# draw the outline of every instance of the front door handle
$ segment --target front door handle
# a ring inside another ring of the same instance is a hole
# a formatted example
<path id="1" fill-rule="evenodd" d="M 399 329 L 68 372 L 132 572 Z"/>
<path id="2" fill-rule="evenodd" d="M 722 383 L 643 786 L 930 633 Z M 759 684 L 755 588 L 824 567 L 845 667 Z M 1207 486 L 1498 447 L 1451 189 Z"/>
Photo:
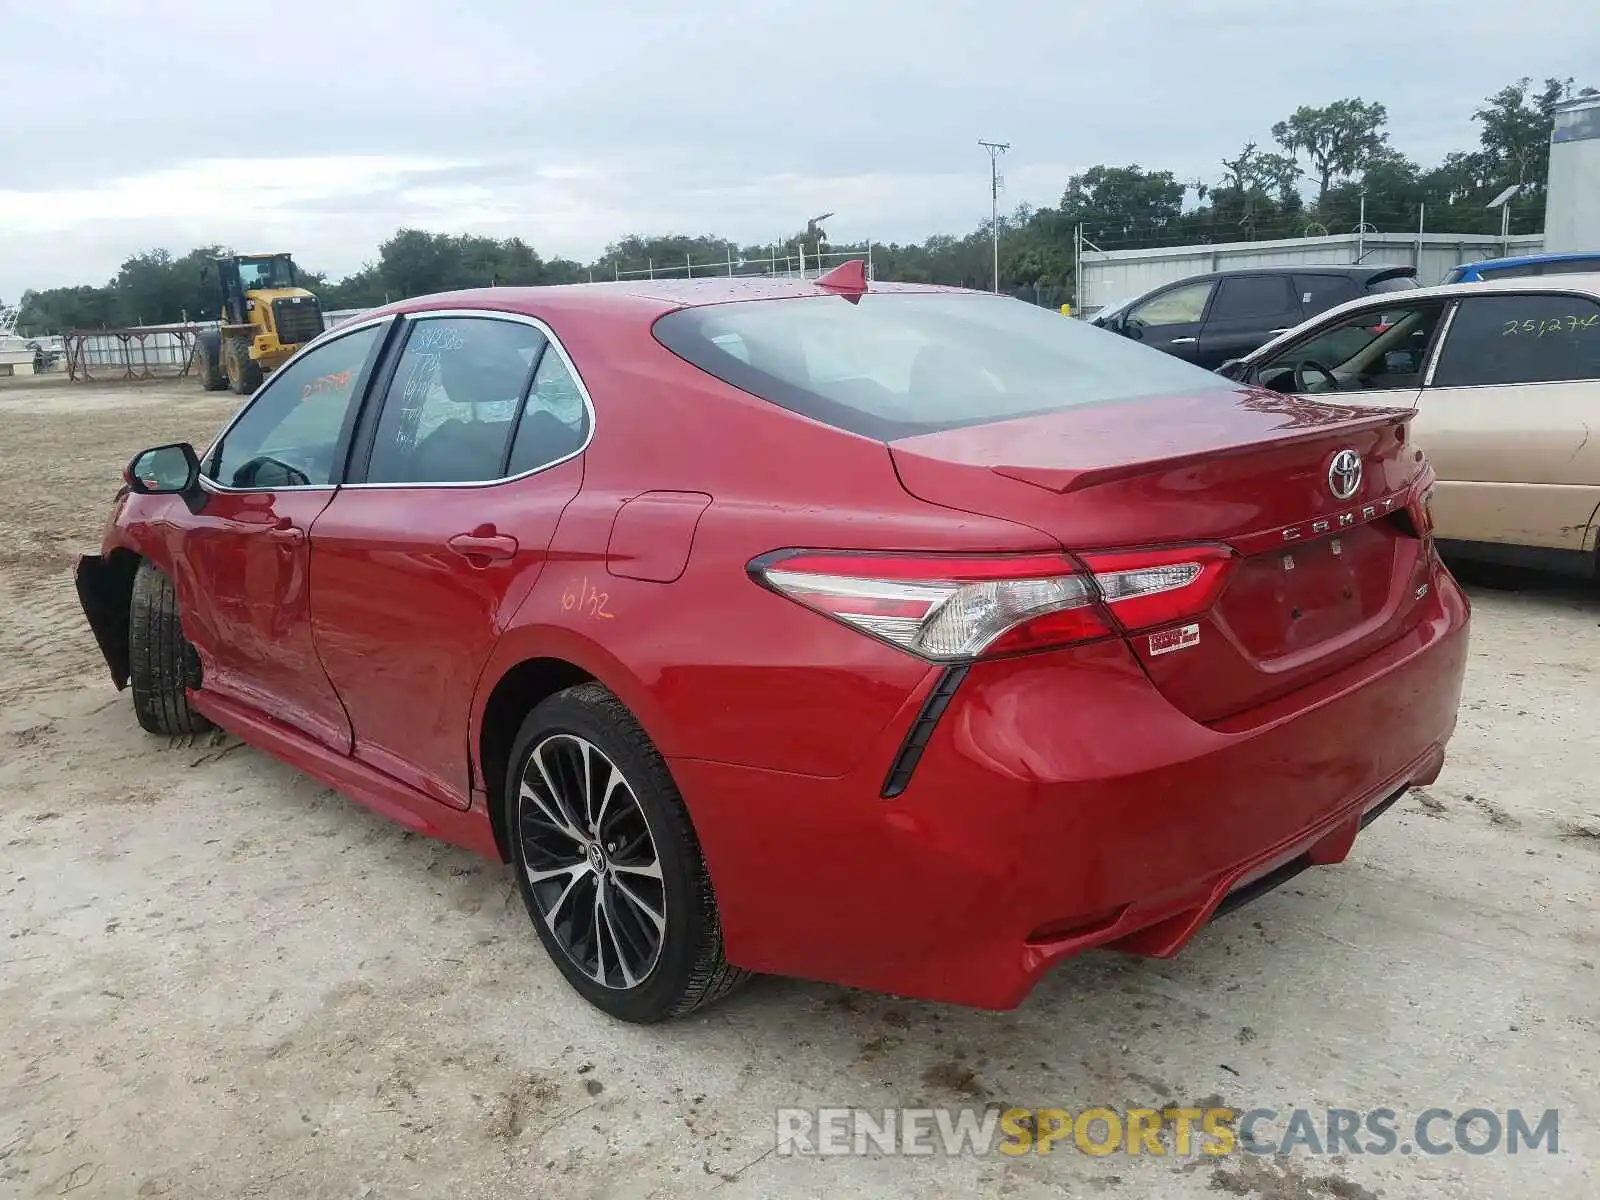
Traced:
<path id="1" fill-rule="evenodd" d="M 296 544 L 302 542 L 305 537 L 304 530 L 295 525 L 291 518 L 284 516 L 279 516 L 269 528 L 267 532 L 268 537 L 276 541 Z"/>
<path id="2" fill-rule="evenodd" d="M 1169 344 L 1174 345 L 1178 345 L 1193 344 L 1197 342 L 1197 338 L 1192 336 L 1186 337 L 1179 337 L 1171 339 Z"/>
<path id="3" fill-rule="evenodd" d="M 513 557 L 519 548 L 517 539 L 509 535 L 473 532 L 455 535 L 447 541 L 452 551 L 468 559 L 504 560 Z"/>

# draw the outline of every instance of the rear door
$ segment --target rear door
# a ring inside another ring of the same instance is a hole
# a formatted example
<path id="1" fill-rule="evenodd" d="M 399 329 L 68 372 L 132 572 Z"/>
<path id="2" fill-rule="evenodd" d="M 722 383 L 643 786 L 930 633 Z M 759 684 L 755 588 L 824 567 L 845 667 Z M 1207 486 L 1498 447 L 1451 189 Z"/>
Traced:
<path id="1" fill-rule="evenodd" d="M 1196 361 L 1199 351 L 1199 339 L 1208 305 L 1215 287 L 1215 280 L 1203 279 L 1179 284 L 1158 293 L 1132 307 L 1122 321 L 1121 328 L 1125 335 L 1144 344 L 1189 361 Z"/>
<path id="2" fill-rule="evenodd" d="M 1302 318 L 1299 300 L 1288 274 L 1265 273 L 1223 277 L 1219 282 L 1206 317 L 1193 360 L 1202 367 L 1214 369 L 1230 359 L 1243 357 L 1299 323 Z"/>
<path id="3" fill-rule="evenodd" d="M 1572 550 L 1584 550 L 1591 517 L 1600 501 L 1600 448 L 1592 433 L 1600 428 L 1600 305 L 1591 297 L 1553 292 L 1471 296 L 1460 300 L 1428 385 L 1422 392 L 1414 428 L 1439 477 L 1433 508 L 1439 538 Z"/>
<path id="4" fill-rule="evenodd" d="M 311 532 L 312 625 L 319 654 L 353 724 L 353 756 L 445 804 L 464 809 L 469 804 L 468 711 L 478 677 L 500 632 L 537 580 L 560 514 L 579 488 L 592 415 L 575 369 L 544 326 L 529 318 L 453 313 L 411 318 L 403 346 L 391 359 L 380 403 L 368 404 L 349 483 L 317 518 Z"/>
<path id="5" fill-rule="evenodd" d="M 1309 318 L 1349 301 L 1359 298 L 1360 293 L 1356 281 L 1348 275 L 1308 273 L 1295 273 L 1291 278 L 1299 303 L 1303 318 Z"/>

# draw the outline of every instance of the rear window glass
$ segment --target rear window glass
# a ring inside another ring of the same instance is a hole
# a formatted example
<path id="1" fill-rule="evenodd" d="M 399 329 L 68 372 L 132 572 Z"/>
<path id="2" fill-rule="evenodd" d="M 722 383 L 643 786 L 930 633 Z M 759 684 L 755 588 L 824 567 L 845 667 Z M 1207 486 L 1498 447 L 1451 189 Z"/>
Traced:
<path id="1" fill-rule="evenodd" d="M 1233 384 L 1188 363 L 1082 321 L 1014 299 L 971 294 L 893 293 L 863 295 L 856 304 L 838 295 L 740 302 L 679 310 L 658 320 L 654 335 L 668 349 L 713 376 L 782 407 L 849 432 L 885 441 L 1078 406 L 1173 392 L 1231 388 Z"/>
<path id="2" fill-rule="evenodd" d="M 1420 286 L 1414 276 L 1393 276 L 1378 279 L 1368 283 L 1366 290 L 1370 293 L 1380 293 L 1397 291 L 1412 290 Z"/>
<path id="3" fill-rule="evenodd" d="M 1557 382 L 1600 378 L 1600 307 L 1587 298 L 1569 295 L 1503 294 L 1469 297 L 1462 302 L 1451 325 L 1432 380 L 1437 388 Z"/>
<path id="4" fill-rule="evenodd" d="M 1480 278 L 1487 280 L 1500 279 L 1533 277 L 1543 275 L 1545 271 L 1545 263 L 1525 263 L 1501 267 L 1480 268 L 1479 272 Z"/>
<path id="5" fill-rule="evenodd" d="M 1487 279 L 1515 278 L 1590 272 L 1600 270 L 1600 258 L 1555 260 L 1520 264 L 1511 266 L 1482 269 L 1480 274 Z"/>

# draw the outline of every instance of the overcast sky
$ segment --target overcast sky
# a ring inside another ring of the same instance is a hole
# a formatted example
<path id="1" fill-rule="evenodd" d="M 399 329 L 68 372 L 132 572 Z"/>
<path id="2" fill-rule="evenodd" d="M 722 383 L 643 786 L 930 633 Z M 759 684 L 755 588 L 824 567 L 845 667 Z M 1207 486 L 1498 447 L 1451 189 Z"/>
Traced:
<path id="1" fill-rule="evenodd" d="M 264 7 L 165 0 L 53 0 L 7 7 L 0 49 L 0 298 L 16 300 L 24 288 L 106 280 L 132 251 L 216 242 L 244 249 L 291 249 L 305 265 L 340 276 L 361 266 L 397 226 L 523 236 L 543 254 L 588 259 L 628 232 L 716 233 L 749 242 L 783 237 L 826 209 L 833 239 L 906 240 L 970 230 L 989 210 L 987 162 L 977 137 L 1010 141 L 1003 205 L 1056 203 L 1068 175 L 1096 163 L 1135 163 L 1214 181 L 1219 161 L 1299 105 L 1356 95 L 1388 105 L 1393 143 L 1425 164 L 1475 140 L 1470 114 L 1478 99 L 1520 75 L 1573 77 L 1600 87 L 1600 29 L 1591 0 L 1431 0 L 1315 6 L 1264 0 L 983 0 L 792 0 L 463 0 L 464 16 L 419 0 L 266 0 Z"/>

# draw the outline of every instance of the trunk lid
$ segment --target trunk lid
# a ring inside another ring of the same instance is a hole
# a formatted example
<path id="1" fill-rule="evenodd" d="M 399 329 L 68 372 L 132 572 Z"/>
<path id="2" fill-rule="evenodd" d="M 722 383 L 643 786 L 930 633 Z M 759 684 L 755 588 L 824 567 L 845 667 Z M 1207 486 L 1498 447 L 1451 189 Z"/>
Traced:
<path id="1" fill-rule="evenodd" d="M 1407 438 L 1409 410 L 1356 410 L 1254 389 L 1222 389 L 1068 408 L 1041 415 L 923 435 L 889 443 L 901 484 L 913 495 L 941 506 L 999 517 L 1039 529 L 1070 551 L 1081 553 L 1204 542 L 1228 545 L 1236 555 L 1221 591 L 1206 612 L 1127 638 L 1152 680 L 1178 708 L 1200 722 L 1222 720 L 1335 672 L 1402 635 L 1422 616 L 1430 555 L 1417 486 L 1427 466 Z M 1348 449 L 1361 462 L 1361 481 L 1341 500 L 1329 480 L 1335 457 Z"/>

